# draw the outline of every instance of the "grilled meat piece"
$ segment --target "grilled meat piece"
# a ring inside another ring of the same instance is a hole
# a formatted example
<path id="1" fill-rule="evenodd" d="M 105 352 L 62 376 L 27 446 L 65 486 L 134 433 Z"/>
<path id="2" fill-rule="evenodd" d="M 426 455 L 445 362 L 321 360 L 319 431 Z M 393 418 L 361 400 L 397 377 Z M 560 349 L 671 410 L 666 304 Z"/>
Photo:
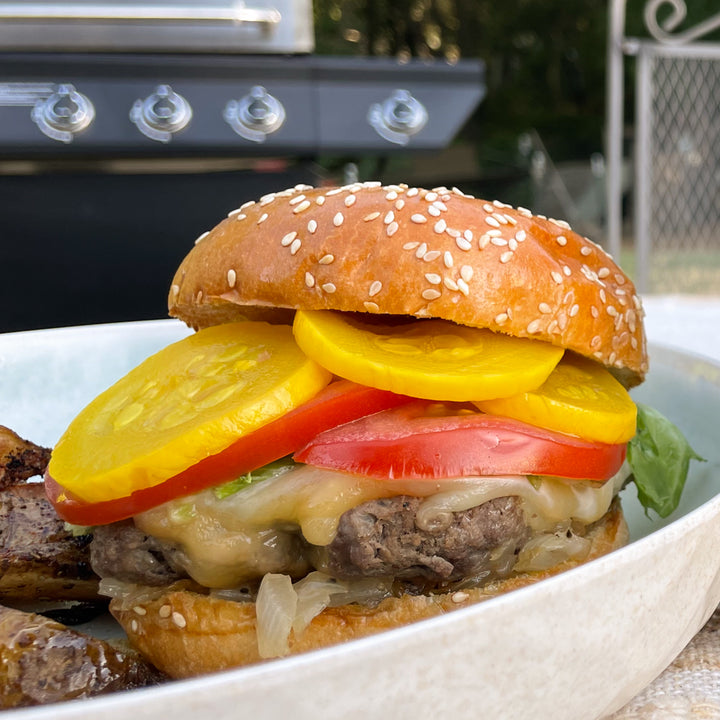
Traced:
<path id="1" fill-rule="evenodd" d="M 7 602 L 34 600 L 97 600 L 98 579 L 91 569 L 89 547 L 91 535 L 75 536 L 69 532 L 45 496 L 44 487 L 39 482 L 11 486 L 0 491 L 0 600 Z"/>
<path id="2" fill-rule="evenodd" d="M 121 650 L 107 642 L 93 638 L 42 616 L 0 606 L 0 709 L 6 709 L 83 698 L 110 692 L 157 684 L 165 679 L 163 675 L 133 652 Z"/>
<path id="3" fill-rule="evenodd" d="M 14 432 L 6 427 L 0 425 L 0 489 L 26 481 L 30 477 L 44 473 L 50 458 L 50 449 L 42 447 L 21 438 Z"/>

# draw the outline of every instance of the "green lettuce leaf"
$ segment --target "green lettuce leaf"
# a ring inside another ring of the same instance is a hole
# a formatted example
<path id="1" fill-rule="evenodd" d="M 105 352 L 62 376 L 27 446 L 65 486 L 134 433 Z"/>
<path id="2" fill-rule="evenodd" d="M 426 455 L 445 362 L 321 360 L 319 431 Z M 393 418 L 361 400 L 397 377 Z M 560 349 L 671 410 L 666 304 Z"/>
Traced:
<path id="1" fill-rule="evenodd" d="M 226 498 L 251 485 L 274 477 L 285 472 L 293 467 L 295 463 L 290 457 L 285 457 L 261 467 L 213 489 L 215 496 L 220 500 Z"/>
<path id="2" fill-rule="evenodd" d="M 665 518 L 677 508 L 686 480 L 691 460 L 705 461 L 692 448 L 680 430 L 656 409 L 638 403 L 637 433 L 628 445 L 627 459 L 632 471 L 632 478 L 637 488 L 638 498 L 648 515 L 649 510 L 655 511 L 660 517 Z"/>

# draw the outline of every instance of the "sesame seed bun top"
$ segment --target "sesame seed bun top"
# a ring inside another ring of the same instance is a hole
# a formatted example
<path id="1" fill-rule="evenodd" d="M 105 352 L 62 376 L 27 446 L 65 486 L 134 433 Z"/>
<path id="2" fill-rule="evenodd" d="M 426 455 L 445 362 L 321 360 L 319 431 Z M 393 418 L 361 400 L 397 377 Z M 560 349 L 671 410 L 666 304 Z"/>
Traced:
<path id="1" fill-rule="evenodd" d="M 196 328 L 245 318 L 283 320 L 295 309 L 327 309 L 443 318 L 461 324 L 551 342 L 603 363 L 628 387 L 640 383 L 648 369 L 642 305 L 631 281 L 600 246 L 572 231 L 566 222 L 533 215 L 528 210 L 474 198 L 446 188 L 424 189 L 366 183 L 334 188 L 295 187 L 243 205 L 198 240 L 177 271 L 169 293 L 169 313 Z"/>

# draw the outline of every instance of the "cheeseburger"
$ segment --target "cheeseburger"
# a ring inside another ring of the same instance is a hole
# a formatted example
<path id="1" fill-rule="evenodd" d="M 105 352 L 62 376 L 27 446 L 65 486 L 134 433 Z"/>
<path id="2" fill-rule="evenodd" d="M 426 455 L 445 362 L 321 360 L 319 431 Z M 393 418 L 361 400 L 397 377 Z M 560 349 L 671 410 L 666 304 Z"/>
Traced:
<path id="1" fill-rule="evenodd" d="M 92 532 L 92 564 L 131 643 L 168 676 L 184 677 L 321 647 L 447 612 L 546 577 L 609 552 L 628 540 L 617 492 L 632 478 L 650 508 L 667 515 L 677 501 L 692 451 L 671 452 L 682 460 L 672 478 L 654 440 L 658 427 L 673 427 L 653 410 L 637 407 L 626 390 L 642 382 L 648 369 L 642 307 L 631 281 L 599 246 L 572 231 L 567 223 L 444 188 L 424 189 L 368 183 L 332 188 L 295 187 L 243 205 L 198 240 L 178 269 L 169 292 L 169 312 L 197 331 L 149 358 L 88 405 L 71 424 L 54 449 L 46 477 L 46 491 L 61 517 Z"/>

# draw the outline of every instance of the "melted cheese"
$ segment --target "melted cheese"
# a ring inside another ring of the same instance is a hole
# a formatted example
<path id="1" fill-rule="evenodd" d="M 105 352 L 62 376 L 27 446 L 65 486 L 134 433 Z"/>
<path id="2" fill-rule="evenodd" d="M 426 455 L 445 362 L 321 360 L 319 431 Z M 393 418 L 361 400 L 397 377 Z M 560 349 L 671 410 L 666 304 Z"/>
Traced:
<path id="1" fill-rule="evenodd" d="M 136 516 L 136 525 L 145 532 L 174 543 L 181 549 L 182 561 L 192 578 L 208 587 L 231 587 L 269 572 L 303 573 L 310 568 L 297 532 L 311 544 L 323 546 L 333 541 L 341 514 L 368 500 L 405 494 L 425 498 L 418 513 L 417 525 L 430 527 L 446 513 L 468 509 L 496 498 L 514 495 L 522 498 L 527 521 L 534 530 L 544 530 L 570 518 L 589 524 L 605 514 L 626 473 L 600 486 L 594 483 L 545 478 L 535 483 L 521 476 L 460 478 L 440 480 L 379 480 L 305 466 L 299 467 L 220 499 L 210 490 L 170 502 Z"/>

